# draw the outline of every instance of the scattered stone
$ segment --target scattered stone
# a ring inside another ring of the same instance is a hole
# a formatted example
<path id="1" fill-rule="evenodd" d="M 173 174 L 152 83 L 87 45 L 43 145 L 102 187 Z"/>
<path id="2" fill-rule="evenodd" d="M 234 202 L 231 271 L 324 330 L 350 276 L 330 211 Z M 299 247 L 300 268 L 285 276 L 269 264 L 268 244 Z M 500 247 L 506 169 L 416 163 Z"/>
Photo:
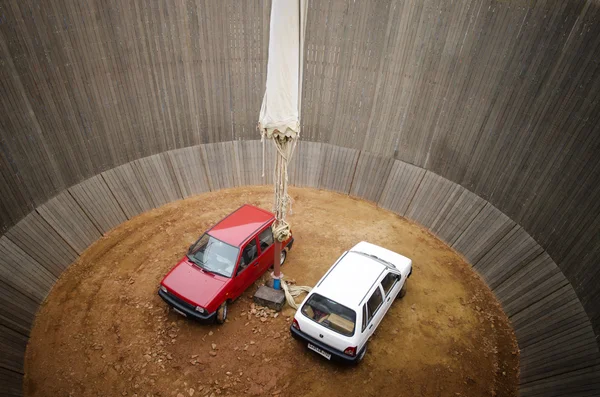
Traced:
<path id="1" fill-rule="evenodd" d="M 215 357 L 217 354 L 217 352 L 213 350 L 212 349 L 209 353 L 209 355 Z"/>
<path id="2" fill-rule="evenodd" d="M 453 322 L 454 321 L 454 317 L 452 316 L 450 316 L 448 317 L 449 321 Z"/>
<path id="3" fill-rule="evenodd" d="M 255 341 L 251 340 L 250 343 L 252 345 L 256 344 L 255 343 Z"/>
<path id="4" fill-rule="evenodd" d="M 209 331 L 208 335 L 211 336 L 213 335 L 213 331 Z"/>
<path id="5" fill-rule="evenodd" d="M 193 388 L 190 388 L 188 391 L 188 393 L 190 397 L 194 395 L 195 391 Z"/>
<path id="6" fill-rule="evenodd" d="M 211 346 L 213 350 L 216 350 L 217 345 L 214 343 L 212 343 Z"/>
<path id="7" fill-rule="evenodd" d="M 268 318 L 262 317 L 260 319 L 261 322 L 265 322 L 267 319 Z"/>
<path id="8" fill-rule="evenodd" d="M 195 354 L 190 357 L 193 359 L 194 359 L 198 357 L 200 355 L 197 354 Z"/>
<path id="9" fill-rule="evenodd" d="M 415 311 L 416 309 L 416 304 L 412 304 L 411 306 L 411 310 Z"/>
<path id="10" fill-rule="evenodd" d="M 178 393 L 177 396 L 178 397 L 185 397 L 182 393 Z"/>
<path id="11" fill-rule="evenodd" d="M 226 374 L 227 376 L 231 376 L 233 374 L 229 371 L 227 371 Z"/>

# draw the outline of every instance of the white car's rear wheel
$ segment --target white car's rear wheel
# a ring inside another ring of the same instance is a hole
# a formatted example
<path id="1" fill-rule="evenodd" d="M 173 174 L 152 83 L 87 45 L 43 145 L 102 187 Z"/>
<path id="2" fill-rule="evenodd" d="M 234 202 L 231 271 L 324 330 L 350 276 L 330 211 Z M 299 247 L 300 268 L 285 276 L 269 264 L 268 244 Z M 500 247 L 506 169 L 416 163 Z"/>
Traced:
<path id="1" fill-rule="evenodd" d="M 367 345 L 365 345 L 365 346 L 361 352 L 360 352 L 358 357 L 355 363 L 357 364 L 362 361 L 367 351 Z"/>

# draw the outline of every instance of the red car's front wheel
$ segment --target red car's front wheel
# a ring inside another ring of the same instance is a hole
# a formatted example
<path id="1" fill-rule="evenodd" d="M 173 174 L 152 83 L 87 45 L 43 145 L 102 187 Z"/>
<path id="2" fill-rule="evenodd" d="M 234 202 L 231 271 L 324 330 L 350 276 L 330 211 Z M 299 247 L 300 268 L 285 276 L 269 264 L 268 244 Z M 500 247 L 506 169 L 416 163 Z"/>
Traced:
<path id="1" fill-rule="evenodd" d="M 225 323 L 227 316 L 227 309 L 228 309 L 227 305 L 227 301 L 224 301 L 219 307 L 217 310 L 216 317 L 216 323 L 221 324 Z"/>

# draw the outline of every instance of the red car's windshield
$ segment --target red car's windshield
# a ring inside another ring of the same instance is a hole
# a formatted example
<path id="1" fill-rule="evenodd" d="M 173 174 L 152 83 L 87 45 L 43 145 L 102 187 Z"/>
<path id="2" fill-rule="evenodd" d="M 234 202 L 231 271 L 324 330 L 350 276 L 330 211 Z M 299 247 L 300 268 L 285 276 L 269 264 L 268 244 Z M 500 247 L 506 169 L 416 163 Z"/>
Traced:
<path id="1" fill-rule="evenodd" d="M 205 233 L 199 240 L 190 247 L 187 256 L 189 260 L 198 266 L 207 271 L 227 277 L 231 277 L 236 265 L 239 249 L 223 242 Z"/>

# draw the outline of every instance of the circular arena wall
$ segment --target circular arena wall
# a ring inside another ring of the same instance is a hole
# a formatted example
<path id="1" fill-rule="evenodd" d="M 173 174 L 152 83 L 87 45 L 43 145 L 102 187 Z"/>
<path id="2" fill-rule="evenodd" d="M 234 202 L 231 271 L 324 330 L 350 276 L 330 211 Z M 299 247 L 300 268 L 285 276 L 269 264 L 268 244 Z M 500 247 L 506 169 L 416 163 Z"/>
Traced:
<path id="1" fill-rule="evenodd" d="M 351 0 L 309 1 L 302 101 L 302 139 L 290 170 L 292 184 L 337 191 L 364 198 L 422 224 L 467 258 L 496 294 L 513 325 L 521 351 L 521 395 L 597 395 L 600 391 L 600 356 L 597 348 L 600 331 L 600 126 L 600 3 L 596 1 L 523 1 L 457 0 L 351 2 Z M 139 213 L 194 194 L 234 186 L 270 183 L 270 175 L 261 179 L 261 148 L 255 127 L 266 77 L 269 1 L 73 2 L 58 0 L 43 2 L 7 0 L 0 5 L 0 260 L 0 394 L 20 395 L 24 352 L 34 315 L 60 273 L 103 233 Z"/>

